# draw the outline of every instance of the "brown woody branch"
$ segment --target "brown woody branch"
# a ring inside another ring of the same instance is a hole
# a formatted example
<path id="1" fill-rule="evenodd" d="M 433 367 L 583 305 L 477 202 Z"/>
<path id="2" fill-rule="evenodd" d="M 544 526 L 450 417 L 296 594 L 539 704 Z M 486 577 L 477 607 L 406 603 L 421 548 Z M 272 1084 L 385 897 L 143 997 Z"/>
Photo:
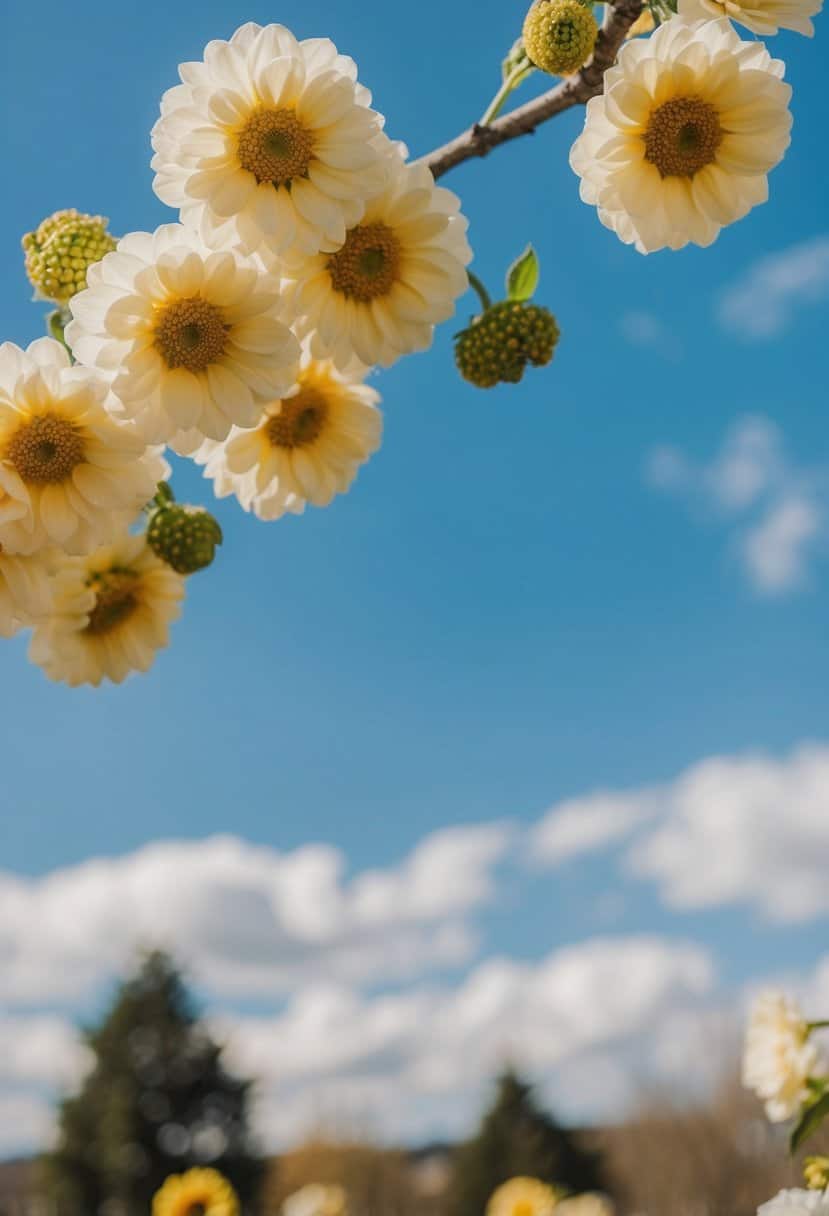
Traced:
<path id="1" fill-rule="evenodd" d="M 422 158 L 420 163 L 428 165 L 436 179 L 469 159 L 486 156 L 495 148 L 515 138 L 534 133 L 539 126 L 556 115 L 587 101 L 602 92 L 605 71 L 613 64 L 629 30 L 642 12 L 644 0 L 617 0 L 598 36 L 593 56 L 579 73 L 564 80 L 550 91 L 484 126 L 477 124 L 453 140 Z"/>

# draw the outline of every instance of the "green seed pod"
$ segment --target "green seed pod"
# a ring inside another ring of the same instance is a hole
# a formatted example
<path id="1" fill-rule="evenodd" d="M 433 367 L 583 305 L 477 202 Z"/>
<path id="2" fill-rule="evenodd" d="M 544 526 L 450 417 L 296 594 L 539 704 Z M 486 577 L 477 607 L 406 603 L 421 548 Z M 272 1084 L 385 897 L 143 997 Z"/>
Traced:
<path id="1" fill-rule="evenodd" d="M 534 304 L 505 301 L 488 309 L 456 338 L 456 363 L 463 378 L 480 388 L 489 388 L 503 382 L 516 383 L 521 380 L 527 365 L 542 366 L 550 363 L 559 338 L 559 329 L 554 316 L 548 309 Z"/>
<path id="2" fill-rule="evenodd" d="M 528 12 L 524 22 L 523 41 L 527 54 L 534 65 L 547 73 L 558 76 L 569 76 L 582 68 L 592 54 L 598 33 L 598 27 L 591 7 L 577 0 L 536 0 Z"/>
<path id="3" fill-rule="evenodd" d="M 188 575 L 203 569 L 210 565 L 214 559 L 216 546 L 221 545 L 223 537 L 220 526 L 213 516 L 203 508 L 171 502 L 162 504 L 152 509 L 147 529 L 147 542 L 155 554 L 179 574 Z"/>

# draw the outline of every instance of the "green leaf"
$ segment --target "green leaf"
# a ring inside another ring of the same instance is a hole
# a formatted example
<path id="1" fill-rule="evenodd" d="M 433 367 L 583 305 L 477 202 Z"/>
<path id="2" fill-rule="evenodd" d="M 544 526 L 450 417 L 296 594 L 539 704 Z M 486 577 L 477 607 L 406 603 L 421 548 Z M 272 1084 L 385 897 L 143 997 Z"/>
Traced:
<path id="1" fill-rule="evenodd" d="M 792 1154 L 796 1153 L 806 1140 L 818 1130 L 822 1123 L 829 1115 L 829 1092 L 825 1092 L 818 1100 L 806 1107 L 798 1123 L 792 1133 L 790 1141 L 790 1150 Z"/>
<path id="2" fill-rule="evenodd" d="M 538 257 L 532 245 L 528 245 L 525 250 L 509 269 L 506 282 L 508 299 L 515 302 L 525 302 L 531 299 L 537 288 L 540 276 L 540 265 Z"/>

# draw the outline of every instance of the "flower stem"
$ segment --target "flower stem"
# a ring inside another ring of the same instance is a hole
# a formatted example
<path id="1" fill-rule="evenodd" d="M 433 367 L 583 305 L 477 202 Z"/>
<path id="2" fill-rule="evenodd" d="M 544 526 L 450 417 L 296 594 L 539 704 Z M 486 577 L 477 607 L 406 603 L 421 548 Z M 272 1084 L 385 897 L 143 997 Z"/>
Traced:
<path id="1" fill-rule="evenodd" d="M 487 126 L 499 115 L 509 97 L 523 80 L 533 70 L 528 60 L 520 62 L 515 66 L 493 98 L 479 122 L 479 126 Z"/>
<path id="2" fill-rule="evenodd" d="M 475 291 L 479 298 L 485 312 L 492 307 L 492 300 L 486 288 L 481 280 L 474 274 L 474 273 L 467 271 L 470 287 Z"/>

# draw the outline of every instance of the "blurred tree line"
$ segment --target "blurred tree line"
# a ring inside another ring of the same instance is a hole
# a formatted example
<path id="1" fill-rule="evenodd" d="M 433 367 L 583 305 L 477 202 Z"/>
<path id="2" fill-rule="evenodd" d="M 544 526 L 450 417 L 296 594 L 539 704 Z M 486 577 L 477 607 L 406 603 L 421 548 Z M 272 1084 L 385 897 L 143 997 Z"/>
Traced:
<path id="1" fill-rule="evenodd" d="M 166 955 L 152 952 L 119 990 L 100 1026 L 85 1033 L 94 1062 L 78 1093 L 61 1103 L 56 1148 L 42 1161 L 40 1188 L 55 1216 L 149 1216 L 152 1196 L 167 1176 L 201 1164 L 221 1170 L 238 1192 L 244 1211 L 276 1216 L 285 1197 L 310 1182 L 340 1183 L 349 1195 L 350 1216 L 481 1216 L 495 1187 L 515 1175 L 530 1175 L 575 1192 L 600 1190 L 614 1197 L 621 1213 L 669 1216 L 754 1216 L 758 1205 L 798 1176 L 786 1159 L 781 1133 L 767 1124 L 758 1105 L 732 1076 L 709 1101 L 681 1104 L 662 1095 L 650 1098 L 620 1126 L 578 1134 L 563 1128 L 539 1106 L 529 1085 L 511 1070 L 498 1079 L 491 1103 L 471 1140 L 458 1146 L 439 1146 L 423 1155 L 376 1146 L 359 1136 L 314 1136 L 302 1147 L 266 1162 L 258 1151 L 249 1126 L 254 1083 L 231 1075 L 223 1063 L 223 1052 L 200 1020 L 178 970 Z"/>

